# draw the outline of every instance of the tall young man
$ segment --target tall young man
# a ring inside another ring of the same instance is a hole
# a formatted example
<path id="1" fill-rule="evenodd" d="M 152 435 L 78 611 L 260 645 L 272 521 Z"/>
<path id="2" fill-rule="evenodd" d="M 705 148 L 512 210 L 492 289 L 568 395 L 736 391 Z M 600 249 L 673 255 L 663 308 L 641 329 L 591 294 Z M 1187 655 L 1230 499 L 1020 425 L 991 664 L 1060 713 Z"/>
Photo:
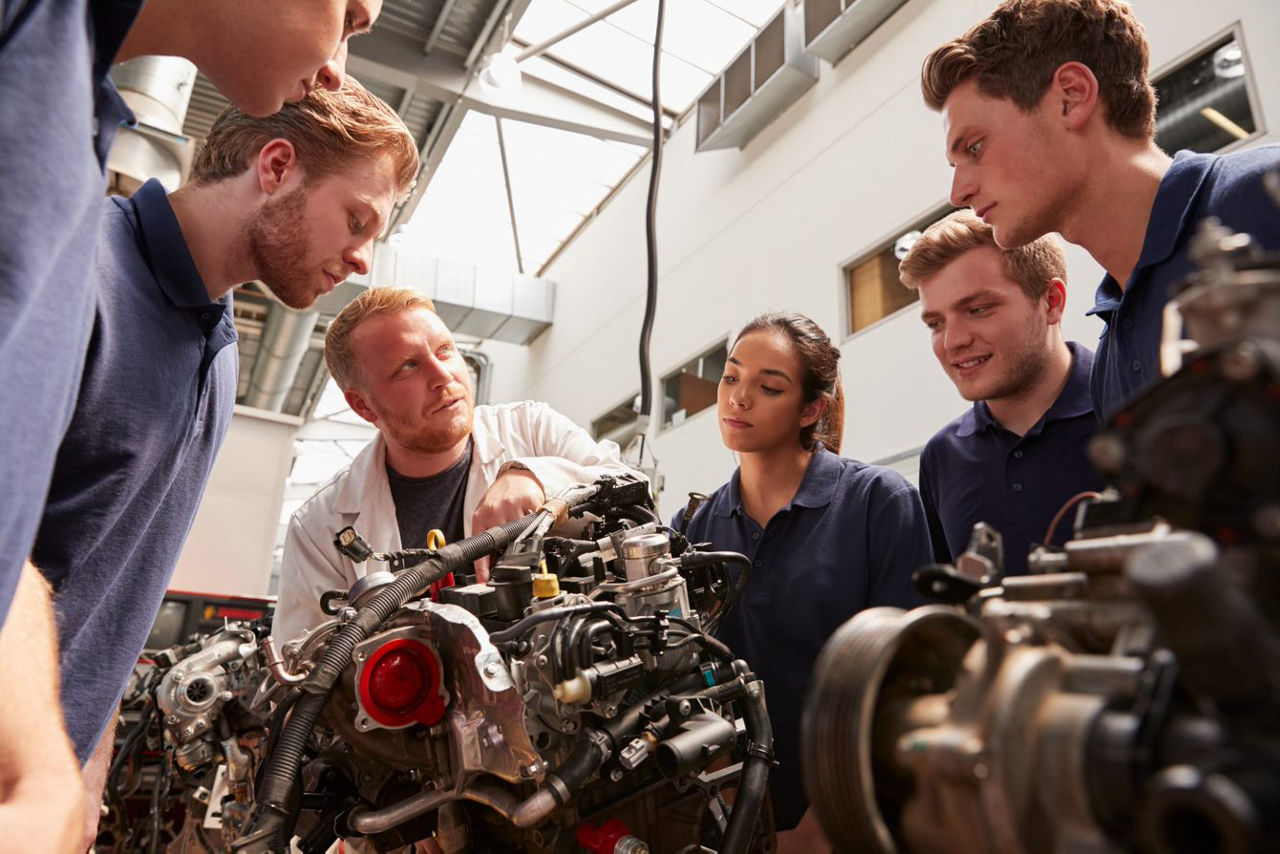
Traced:
<path id="1" fill-rule="evenodd" d="M 413 138 L 393 110 L 350 79 L 336 93 L 321 89 L 269 118 L 253 118 L 232 107 L 218 116 L 193 167 L 191 182 L 168 196 L 156 180 L 144 184 L 131 199 L 107 198 L 97 261 L 98 307 L 75 415 L 61 446 L 32 557 L 56 592 L 63 705 L 69 734 L 82 763 L 101 745 L 85 772 L 91 793 L 110 753 L 113 713 L 156 614 L 231 418 L 239 373 L 230 292 L 236 285 L 259 278 L 286 306 L 305 308 L 353 272 L 366 273 L 374 240 L 416 175 L 419 160 Z"/>
<path id="2" fill-rule="evenodd" d="M 0 220 L 0 369 L 0 480 L 6 487 L 0 506 L 0 624 L 12 610 L 22 624 L 0 635 L 0 723 L 0 840 L 14 840 L 28 851 L 68 851 L 61 814 L 79 809 L 78 774 L 54 707 L 35 700 L 55 692 L 53 638 L 48 589 L 27 559 L 38 525 L 57 449 L 72 415 L 94 315 L 91 270 L 106 183 L 104 165 L 116 127 L 130 115 L 106 75 L 113 62 L 151 53 L 191 58 L 234 103 L 259 116 L 315 88 L 336 88 L 342 81 L 348 36 L 368 28 L 380 12 L 381 0 L 300 0 L 283 4 L 236 0 L 194 4 L 180 0 L 26 0 L 0 4 Z"/>
<path id="3" fill-rule="evenodd" d="M 1092 310 L 1106 325 L 1097 349 L 1091 382 L 1094 409 L 1105 419 L 1160 378 L 1158 350 L 1163 311 L 1172 287 L 1193 270 L 1187 248 L 1202 219 L 1214 215 L 1232 229 L 1252 233 L 1265 247 L 1280 248 L 1280 216 L 1264 191 L 1261 176 L 1280 163 L 1280 146 L 1270 145 L 1221 156 L 1180 152 L 1173 159 L 1155 145 L 1155 95 L 1148 78 L 1148 45 L 1142 28 L 1127 4 L 1116 0 L 1006 0 L 984 21 L 926 57 L 921 75 L 926 104 L 944 114 L 947 158 L 955 170 L 951 193 L 952 204 L 970 207 L 993 229 L 999 247 L 1020 247 L 1051 231 L 1086 249 L 1106 271 Z"/>
<path id="4" fill-rule="evenodd" d="M 1025 574 L 1029 547 L 1043 540 L 1056 511 L 1075 493 L 1100 489 L 1103 481 L 1087 461 L 1087 445 L 1096 424 L 1088 394 L 1093 355 L 1085 346 L 1063 340 L 1061 324 L 1065 302 L 1065 257 L 1056 237 L 1046 235 L 1018 248 L 1003 250 L 996 243 L 992 228 L 968 210 L 955 212 L 926 229 L 900 264 L 902 282 L 920 292 L 921 318 L 930 331 L 934 354 L 962 397 L 973 402 L 972 408 L 939 430 L 925 446 L 920 463 L 920 489 L 938 562 L 949 562 L 965 550 L 975 522 L 992 524 L 1003 536 L 1006 575 Z M 1060 544 L 1070 533 L 1070 524 L 1060 524 L 1052 541 Z"/>
<path id="5" fill-rule="evenodd" d="M 373 288 L 342 309 L 326 334 L 325 355 L 329 369 L 353 411 L 379 428 L 378 435 L 351 464 L 297 510 L 290 521 L 284 553 L 273 633 L 282 643 L 327 619 L 320 607 L 321 594 L 331 589 L 347 589 L 370 569 L 367 563 L 354 563 L 332 546 L 335 533 L 353 524 L 375 548 L 425 547 L 429 530 L 439 528 L 451 541 L 525 515 L 568 485 L 595 480 L 600 474 L 630 471 L 619 460 L 618 445 L 608 440 L 597 443 L 582 429 L 544 403 L 527 402 L 476 406 L 465 363 L 452 335 L 428 299 L 407 288 Z"/>

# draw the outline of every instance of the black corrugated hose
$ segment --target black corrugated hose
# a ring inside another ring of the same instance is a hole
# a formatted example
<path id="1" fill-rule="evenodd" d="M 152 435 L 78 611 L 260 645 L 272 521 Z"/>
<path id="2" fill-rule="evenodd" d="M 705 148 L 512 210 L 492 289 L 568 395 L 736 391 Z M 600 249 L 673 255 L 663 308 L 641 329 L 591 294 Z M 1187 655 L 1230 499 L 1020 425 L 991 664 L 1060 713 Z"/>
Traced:
<path id="1" fill-rule="evenodd" d="M 287 803 L 297 779 L 306 744 L 336 682 L 350 661 L 355 647 L 414 595 L 451 572 L 464 570 L 481 557 L 490 555 L 503 548 L 547 511 L 540 511 L 441 548 L 434 557 L 401 572 L 393 583 L 380 591 L 330 641 L 306 680 L 300 685 L 303 695 L 297 702 L 263 773 L 258 814 L 245 835 L 235 843 L 234 850 L 259 854 L 283 854 L 288 851 L 294 819 Z"/>

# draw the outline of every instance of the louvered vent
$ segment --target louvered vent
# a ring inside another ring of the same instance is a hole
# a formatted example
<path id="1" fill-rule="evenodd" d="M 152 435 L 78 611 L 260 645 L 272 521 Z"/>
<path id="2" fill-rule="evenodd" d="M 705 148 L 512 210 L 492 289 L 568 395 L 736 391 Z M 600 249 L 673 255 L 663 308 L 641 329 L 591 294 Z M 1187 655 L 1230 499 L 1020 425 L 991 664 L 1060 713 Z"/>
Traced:
<path id="1" fill-rule="evenodd" d="M 788 4 L 757 36 L 699 98 L 697 150 L 742 147 L 817 81 L 817 60 L 803 52 L 803 22 L 801 9 Z"/>

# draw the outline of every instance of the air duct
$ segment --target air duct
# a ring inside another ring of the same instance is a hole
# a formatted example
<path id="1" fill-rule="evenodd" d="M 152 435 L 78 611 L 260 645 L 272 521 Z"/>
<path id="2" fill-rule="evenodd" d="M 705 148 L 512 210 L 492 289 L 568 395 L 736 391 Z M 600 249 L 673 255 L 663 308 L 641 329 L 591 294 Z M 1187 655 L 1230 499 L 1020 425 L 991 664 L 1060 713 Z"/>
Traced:
<path id="1" fill-rule="evenodd" d="M 189 172 L 192 156 L 192 144 L 181 132 L 198 70 L 190 61 L 177 57 L 145 56 L 117 65 L 110 72 L 110 77 L 137 120 L 136 126 L 120 128 L 108 156 L 108 169 L 112 174 L 112 189 L 130 195 L 148 179 L 155 178 L 170 192 L 180 186 Z"/>

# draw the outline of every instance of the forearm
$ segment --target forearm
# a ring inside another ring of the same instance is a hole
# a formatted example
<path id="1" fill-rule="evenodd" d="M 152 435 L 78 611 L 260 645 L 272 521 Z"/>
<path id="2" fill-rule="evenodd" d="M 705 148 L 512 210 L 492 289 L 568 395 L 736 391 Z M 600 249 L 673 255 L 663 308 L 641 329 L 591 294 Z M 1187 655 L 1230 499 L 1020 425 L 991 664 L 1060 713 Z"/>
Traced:
<path id="1" fill-rule="evenodd" d="M 21 850 L 46 851 L 62 854 L 82 850 L 84 785 L 70 742 L 64 730 L 59 698 L 55 627 L 48 586 L 32 565 L 26 564 L 0 636 L 0 842 L 0 849 L 21 839 Z"/>
<path id="2" fill-rule="evenodd" d="M 38 769 L 76 773 L 77 767 L 70 742 L 65 733 L 59 698 L 56 633 L 49 585 L 29 562 L 24 567 L 8 616 L 0 633 L 0 798 L 16 783 L 18 776 Z"/>

